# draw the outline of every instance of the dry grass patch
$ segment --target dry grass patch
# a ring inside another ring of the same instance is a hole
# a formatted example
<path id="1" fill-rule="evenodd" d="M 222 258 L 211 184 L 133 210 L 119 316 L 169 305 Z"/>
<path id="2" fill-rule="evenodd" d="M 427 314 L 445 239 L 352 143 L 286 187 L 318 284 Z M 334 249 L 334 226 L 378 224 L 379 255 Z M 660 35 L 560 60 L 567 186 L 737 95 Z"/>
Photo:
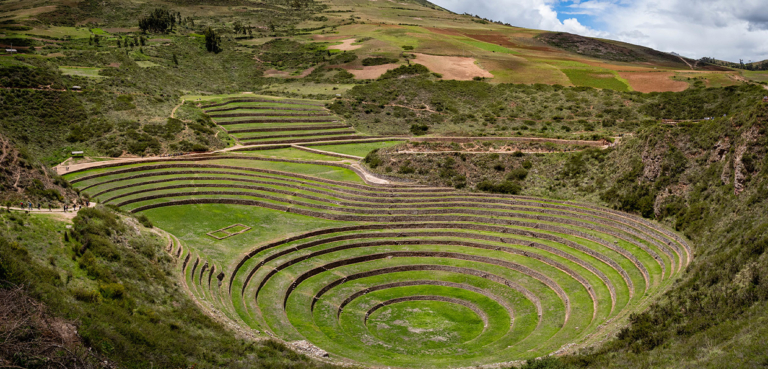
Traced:
<path id="1" fill-rule="evenodd" d="M 441 56 L 422 54 L 416 54 L 415 62 L 423 65 L 432 71 L 443 75 L 443 79 L 454 80 L 471 80 L 475 77 L 494 78 L 493 74 L 483 69 L 475 63 L 475 58 L 471 58 L 448 56 Z"/>
<path id="2" fill-rule="evenodd" d="M 688 83 L 681 81 L 677 81 L 670 79 L 676 74 L 673 72 L 619 72 L 620 76 L 628 81 L 633 90 L 645 93 L 656 92 L 680 92 L 685 90 L 689 87 Z"/>
<path id="3" fill-rule="evenodd" d="M 355 75 L 355 79 L 374 79 L 378 78 L 389 70 L 397 68 L 400 65 L 396 64 L 386 64 L 382 65 L 362 67 L 362 69 L 348 69 L 347 71 L 352 74 Z"/>
<path id="4" fill-rule="evenodd" d="M 362 47 L 362 45 L 352 45 L 355 41 L 355 39 L 347 39 L 340 41 L 343 43 L 340 45 L 329 46 L 328 49 L 347 51 L 350 51 L 358 49 Z"/>

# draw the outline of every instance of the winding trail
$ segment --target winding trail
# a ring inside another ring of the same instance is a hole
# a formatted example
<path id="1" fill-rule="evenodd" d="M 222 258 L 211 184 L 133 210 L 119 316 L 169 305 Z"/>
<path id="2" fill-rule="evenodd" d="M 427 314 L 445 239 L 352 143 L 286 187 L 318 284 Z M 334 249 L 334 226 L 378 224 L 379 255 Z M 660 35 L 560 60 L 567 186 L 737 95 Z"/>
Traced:
<path id="1" fill-rule="evenodd" d="M 175 120 L 175 114 L 178 108 L 184 104 L 185 103 L 185 99 L 182 99 L 180 103 L 176 106 L 173 109 L 171 113 L 171 118 L 174 118 Z"/>

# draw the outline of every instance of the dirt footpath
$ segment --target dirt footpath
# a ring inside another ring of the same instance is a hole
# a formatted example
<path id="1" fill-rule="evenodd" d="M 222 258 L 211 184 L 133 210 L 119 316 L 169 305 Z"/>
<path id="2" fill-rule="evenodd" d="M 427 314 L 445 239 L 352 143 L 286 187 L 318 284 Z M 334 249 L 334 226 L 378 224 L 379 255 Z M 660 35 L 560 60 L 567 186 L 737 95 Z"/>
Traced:
<path id="1" fill-rule="evenodd" d="M 426 66 L 430 71 L 441 74 L 445 80 L 471 80 L 475 77 L 493 78 L 493 75 L 476 64 L 474 58 L 446 56 L 441 56 L 422 54 L 416 53 L 417 57 L 414 62 Z"/>

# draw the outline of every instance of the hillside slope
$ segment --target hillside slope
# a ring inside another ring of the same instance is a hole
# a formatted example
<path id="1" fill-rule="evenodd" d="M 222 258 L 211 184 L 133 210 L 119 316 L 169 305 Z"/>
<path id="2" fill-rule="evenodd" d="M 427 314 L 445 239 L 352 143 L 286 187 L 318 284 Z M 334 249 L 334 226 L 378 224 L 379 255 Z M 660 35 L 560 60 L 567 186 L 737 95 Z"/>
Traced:
<path id="1" fill-rule="evenodd" d="M 552 214 L 499 209 L 496 203 L 464 200 L 491 197 L 514 203 L 513 195 L 577 201 L 630 213 L 627 217 L 686 235 L 695 252 L 689 268 L 678 268 L 681 278 L 663 268 L 674 258 L 645 256 L 654 270 L 624 278 L 621 267 L 642 268 L 634 260 L 616 268 L 603 266 L 613 279 L 627 283 L 626 291 L 599 290 L 601 301 L 636 298 L 627 310 L 615 310 L 590 294 L 589 281 L 575 285 L 574 318 L 568 323 L 570 303 L 551 304 L 556 318 L 541 323 L 555 339 L 534 338 L 526 343 L 550 345 L 498 358 L 506 360 L 556 352 L 566 356 L 537 363 L 559 367 L 759 367 L 767 364 L 764 323 L 768 296 L 765 210 L 768 202 L 766 72 L 728 69 L 734 65 L 705 64 L 635 45 L 510 26 L 444 9 L 424 0 L 172 0 L 161 2 L 132 0 L 32 1 L 0 3 L 0 43 L 15 46 L 19 53 L 0 57 L 0 200 L 4 206 L 24 201 L 55 206 L 89 201 L 88 193 L 110 206 L 82 210 L 73 220 L 3 211 L 0 217 L 0 279 L 4 293 L 47 306 L 50 317 L 78 327 L 77 349 L 89 349 L 119 367 L 193 367 L 276 368 L 323 367 L 325 363 L 300 356 L 277 341 L 265 341 L 271 323 L 291 341 L 299 341 L 315 322 L 302 303 L 288 301 L 288 293 L 255 300 L 247 282 L 265 275 L 248 273 L 251 254 L 265 243 L 311 233 L 340 222 L 405 219 L 410 223 L 449 212 L 484 216 L 481 221 L 496 225 L 511 213 L 538 227 Z M 442 366 L 430 353 L 414 360 L 407 355 L 420 347 L 400 340 L 398 363 Z M 32 366 L 31 361 L 0 344 L 1 365 Z M 388 357 L 360 346 L 356 358 L 362 363 L 387 363 Z M 642 277 L 665 281 L 650 293 L 632 295 L 631 283 L 646 283 Z M 485 357 L 463 359 L 466 365 L 494 363 L 496 351 Z M 280 288 L 292 285 L 292 271 L 275 276 Z M 288 262 L 272 254 L 276 269 L 304 259 L 303 253 Z M 522 319 L 521 329 L 536 328 L 535 321 Z M 472 237 L 494 243 L 483 230 Z M 49 332 L 49 326 L 37 324 L 32 332 Z M 411 240 L 419 251 L 434 247 Z M 557 274 L 561 263 L 543 269 Z M 292 316 L 280 321 L 287 305 Z M 440 346 L 443 336 L 425 345 Z M 392 248 L 412 246 L 396 240 Z M 455 225 L 449 220 L 442 235 Z M 324 340 L 331 347 L 342 341 Z"/>

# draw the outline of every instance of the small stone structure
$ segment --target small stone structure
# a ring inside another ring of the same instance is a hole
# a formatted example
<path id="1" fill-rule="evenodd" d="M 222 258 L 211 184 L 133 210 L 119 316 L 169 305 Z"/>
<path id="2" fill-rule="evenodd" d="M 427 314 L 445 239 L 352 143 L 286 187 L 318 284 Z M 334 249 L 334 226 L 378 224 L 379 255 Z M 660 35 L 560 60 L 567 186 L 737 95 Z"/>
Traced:
<path id="1" fill-rule="evenodd" d="M 234 224 L 227 227 L 217 230 L 209 232 L 206 234 L 218 240 L 223 240 L 230 237 L 243 233 L 251 229 L 251 227 L 246 226 L 242 224 Z M 236 232 L 230 232 L 227 230 L 238 227 L 243 228 Z M 222 237 L 214 235 L 217 233 L 223 233 L 226 235 Z"/>

